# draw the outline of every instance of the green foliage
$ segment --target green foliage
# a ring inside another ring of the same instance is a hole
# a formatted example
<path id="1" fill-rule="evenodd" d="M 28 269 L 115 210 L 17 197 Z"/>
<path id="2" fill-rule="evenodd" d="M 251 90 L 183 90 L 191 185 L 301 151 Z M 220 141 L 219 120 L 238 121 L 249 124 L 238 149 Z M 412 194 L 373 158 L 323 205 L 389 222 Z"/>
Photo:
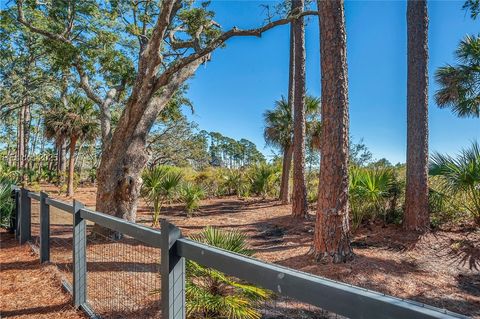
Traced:
<path id="1" fill-rule="evenodd" d="M 157 166 L 155 167 L 144 171 L 142 175 L 143 181 L 141 193 L 146 200 L 153 204 L 154 208 L 154 212 L 152 226 L 155 227 L 159 226 L 159 217 L 162 206 L 166 201 L 171 201 L 177 193 L 182 179 L 182 173 L 173 167 L 165 166 Z"/>
<path id="2" fill-rule="evenodd" d="M 480 147 L 478 142 L 473 142 L 470 148 L 464 149 L 455 157 L 438 153 L 433 154 L 430 163 L 430 175 L 440 177 L 440 188 L 447 197 L 459 196 L 464 196 L 464 200 L 461 208 L 469 212 L 476 222 L 480 225 Z"/>
<path id="3" fill-rule="evenodd" d="M 471 18 L 475 20 L 478 16 L 480 13 L 480 0 L 466 0 L 462 8 L 465 10 L 470 11 L 470 14 Z"/>
<path id="4" fill-rule="evenodd" d="M 247 197 L 250 191 L 250 184 L 245 172 L 239 169 L 227 169 L 222 176 L 223 178 L 223 182 L 222 187 L 226 195 L 237 195 L 240 197 Z"/>
<path id="5" fill-rule="evenodd" d="M 68 99 L 68 107 L 65 107 L 59 100 L 52 100 L 54 107 L 46 111 L 44 115 L 45 131 L 46 137 L 59 141 L 70 140 L 93 141 L 99 133 L 97 117 L 93 102 L 82 96 L 78 95 L 71 95 Z"/>
<path id="6" fill-rule="evenodd" d="M 363 221 L 381 216 L 386 220 L 389 209 L 394 213 L 396 203 L 401 187 L 398 182 L 394 170 L 387 168 L 376 168 L 372 169 L 364 168 L 351 167 L 350 171 L 349 186 L 349 200 L 352 217 L 352 230 L 358 228 Z"/>
<path id="7" fill-rule="evenodd" d="M 455 53 L 459 64 L 455 66 L 449 65 L 441 67 L 436 71 L 435 78 L 440 87 L 435 95 L 435 99 L 438 106 L 442 108 L 450 108 L 453 113 L 460 117 L 480 117 L 480 36 L 469 36 L 467 35 L 460 43 L 458 48 Z"/>
<path id="8" fill-rule="evenodd" d="M 202 131 L 199 133 L 209 138 L 210 142 L 209 150 L 210 158 L 210 163 L 212 166 L 216 166 L 232 168 L 238 168 L 265 162 L 265 159 L 262 153 L 258 151 L 254 143 L 246 139 L 240 139 L 239 141 L 225 136 L 217 132 L 210 132 Z"/>
<path id="9" fill-rule="evenodd" d="M 155 129 L 150 134 L 148 140 L 148 145 L 151 155 L 150 163 L 154 165 L 164 165 L 187 166 L 191 166 L 195 168 L 202 168 L 209 164 L 209 159 L 207 140 L 205 136 L 197 132 L 198 126 L 196 123 L 188 121 L 185 115 L 181 114 L 173 114 L 177 112 L 169 111 L 168 114 L 161 113 L 163 118 L 155 125 Z"/>
<path id="10" fill-rule="evenodd" d="M 350 164 L 359 167 L 365 166 L 371 162 L 373 155 L 364 142 L 362 137 L 356 144 L 353 140 L 353 137 L 350 136 L 349 141 L 349 160 Z"/>
<path id="11" fill-rule="evenodd" d="M 319 175 L 318 173 L 319 172 L 311 171 L 309 172 L 308 172 L 306 177 L 307 191 L 307 201 L 310 203 L 316 203 L 318 198 Z"/>
<path id="12" fill-rule="evenodd" d="M 10 226 L 10 218 L 14 207 L 14 203 L 11 197 L 12 190 L 11 189 L 11 183 L 8 179 L 0 178 L 0 227 L 6 228 Z"/>
<path id="13" fill-rule="evenodd" d="M 187 268 L 186 294 L 187 306 L 187 316 L 190 318 L 215 318 L 238 319 L 260 319 L 261 315 L 256 308 L 256 304 L 269 298 L 270 294 L 268 291 L 238 280 L 213 269 L 206 268 L 192 261 L 187 261 Z M 210 227 L 206 227 L 202 233 L 196 236 L 192 236 L 192 239 L 213 246 L 240 254 L 251 256 L 254 252 L 248 248 L 245 235 L 238 231 L 223 231 Z"/>
<path id="14" fill-rule="evenodd" d="M 211 167 L 206 167 L 206 168 L 197 173 L 194 178 L 194 182 L 202 187 L 205 191 L 208 196 L 218 196 L 223 195 L 222 190 L 222 185 L 221 170 L 217 168 Z"/>
<path id="15" fill-rule="evenodd" d="M 14 207 L 14 203 L 11 197 L 12 189 L 11 191 L 11 186 L 16 184 L 19 181 L 20 173 L 12 168 L 7 166 L 4 162 L 0 162 L 0 227 L 6 228 L 10 226 L 10 219 L 12 211 Z"/>
<path id="16" fill-rule="evenodd" d="M 252 193 L 261 196 L 265 198 L 269 195 L 276 195 L 279 189 L 280 168 L 273 165 L 265 164 L 260 165 L 252 166 L 249 170 L 248 175 L 251 181 L 251 187 Z"/>
<path id="17" fill-rule="evenodd" d="M 180 195 L 182 200 L 185 204 L 185 209 L 188 215 L 190 215 L 199 208 L 199 204 L 200 200 L 204 198 L 205 193 L 201 186 L 190 183 L 184 183 L 180 191 Z"/>
<path id="18" fill-rule="evenodd" d="M 265 129 L 264 130 L 264 137 L 267 144 L 282 150 L 286 149 L 293 142 L 293 117 L 292 108 L 289 104 L 286 98 L 283 95 L 280 100 L 275 101 L 275 106 L 273 110 L 267 110 L 264 114 Z M 312 96 L 307 96 L 305 102 L 307 139 L 317 150 L 319 146 L 320 126 L 320 122 L 319 118 L 320 110 L 320 99 Z"/>

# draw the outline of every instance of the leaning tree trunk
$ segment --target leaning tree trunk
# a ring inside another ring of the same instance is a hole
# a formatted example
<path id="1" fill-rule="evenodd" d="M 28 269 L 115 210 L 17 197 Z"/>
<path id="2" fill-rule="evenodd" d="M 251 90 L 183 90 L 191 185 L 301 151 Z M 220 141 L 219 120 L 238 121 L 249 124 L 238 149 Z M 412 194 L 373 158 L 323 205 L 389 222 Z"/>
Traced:
<path id="1" fill-rule="evenodd" d="M 343 1 L 324 1 L 318 0 L 320 29 L 321 71 L 322 76 L 321 89 L 321 114 L 322 122 L 321 145 L 321 158 L 318 199 L 313 251 L 316 258 L 320 260 L 339 262 L 343 262 L 349 259 L 353 255 L 350 244 L 349 230 L 348 179 L 349 123 L 348 94 L 346 45 L 346 34 Z"/>
<path id="2" fill-rule="evenodd" d="M 405 208 L 404 229 L 424 231 L 429 228 L 428 193 L 428 65 L 428 17 L 426 1 L 417 0 L 408 2 L 407 9 L 408 47 L 407 54 L 408 77 L 407 82 L 407 158 L 406 181 Z"/>
<path id="3" fill-rule="evenodd" d="M 96 210 L 111 215 L 135 222 L 141 183 L 141 174 L 147 162 L 146 141 L 149 132 L 160 111 L 164 108 L 173 95 L 181 86 L 196 70 L 204 60 L 199 59 L 191 63 L 173 75 L 159 90 L 160 94 L 153 95 L 151 81 L 143 81 L 138 78 L 154 78 L 155 70 L 144 65 L 140 65 L 136 83 L 109 143 L 105 145 L 102 154 L 100 164 L 97 170 L 97 185 Z M 111 232 L 96 225 L 94 232 L 111 235 Z M 156 51 L 146 49 L 144 55 L 158 55 Z"/>
<path id="4" fill-rule="evenodd" d="M 69 158 L 69 165 L 68 180 L 67 195 L 69 196 L 73 196 L 74 194 L 74 178 L 75 170 L 74 172 L 75 164 L 75 152 L 76 144 L 78 139 L 76 137 L 72 137 L 70 141 Z"/>
<path id="5" fill-rule="evenodd" d="M 305 137 L 306 133 L 305 114 L 305 83 L 306 79 L 305 62 L 306 58 L 305 47 L 305 26 L 303 16 L 293 22 L 294 28 L 294 96 L 293 100 L 294 116 L 293 158 L 293 190 L 292 217 L 302 218 L 307 216 L 308 212 L 307 193 L 305 175 Z M 304 5 L 304 0 L 295 0 L 292 5 L 292 10 L 299 12 L 303 11 Z"/>
<path id="6" fill-rule="evenodd" d="M 290 143 L 284 147 L 284 151 L 282 167 L 281 186 L 280 191 L 279 198 L 283 204 L 288 204 L 290 201 L 290 189 L 289 185 L 290 179 L 290 171 L 292 159 L 293 149 L 292 140 Z M 295 52 L 294 45 L 294 35 L 295 35 L 293 23 L 290 23 L 290 45 L 289 70 L 288 97 L 288 104 L 291 111 L 292 116 L 293 114 L 294 80 L 294 56 Z M 292 120 L 293 123 L 293 117 Z"/>

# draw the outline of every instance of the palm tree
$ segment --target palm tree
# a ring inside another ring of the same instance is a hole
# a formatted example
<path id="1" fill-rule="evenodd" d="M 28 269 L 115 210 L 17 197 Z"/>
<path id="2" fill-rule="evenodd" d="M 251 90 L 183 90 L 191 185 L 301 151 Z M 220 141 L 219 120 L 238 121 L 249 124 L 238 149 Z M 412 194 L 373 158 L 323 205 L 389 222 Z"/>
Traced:
<path id="1" fill-rule="evenodd" d="M 62 184 L 64 180 L 65 168 L 65 160 L 67 133 L 64 125 L 62 116 L 64 115 L 64 111 L 65 107 L 53 100 L 52 101 L 52 108 L 47 111 L 44 115 L 45 119 L 45 126 L 44 133 L 46 138 L 54 140 L 55 147 L 57 151 L 56 158 L 57 156 L 56 171 L 58 180 L 57 181 L 58 184 Z"/>
<path id="2" fill-rule="evenodd" d="M 286 99 L 282 95 L 281 99 L 275 102 L 275 108 L 272 110 L 267 110 L 264 114 L 265 127 L 264 132 L 264 137 L 267 144 L 279 149 L 283 152 L 282 171 L 280 193 L 279 199 L 286 205 L 289 201 L 289 179 L 293 150 L 293 122 L 292 109 Z M 316 149 L 319 133 L 318 127 L 319 123 L 318 115 L 320 108 L 320 99 L 312 96 L 307 96 L 305 106 L 307 122 L 306 123 L 307 133 Z"/>
<path id="3" fill-rule="evenodd" d="M 69 140 L 69 167 L 67 192 L 68 196 L 73 196 L 74 192 L 74 178 L 75 152 L 76 146 L 79 141 L 94 141 L 98 134 L 98 126 L 96 113 L 93 102 L 82 96 L 78 95 L 74 95 L 69 97 L 68 107 L 55 107 L 49 110 L 45 114 L 45 133 L 48 138 L 53 138 L 57 141 Z"/>
<path id="4" fill-rule="evenodd" d="M 480 226 L 480 145 L 475 141 L 469 149 L 462 150 L 461 154 L 454 158 L 450 156 L 437 153 L 433 154 L 430 164 L 429 171 L 432 176 L 440 176 L 444 193 L 451 195 L 455 195 L 462 193 L 466 195 L 467 200 L 463 201 L 464 208 L 473 216 L 476 223 Z"/>
<path id="5" fill-rule="evenodd" d="M 142 175 L 143 180 L 142 189 L 142 195 L 154 205 L 154 212 L 152 224 L 152 227 L 159 227 L 159 215 L 164 202 L 168 200 L 172 200 L 178 190 L 183 177 L 181 173 L 172 169 L 172 167 L 164 166 L 158 166 L 144 171 Z"/>
<path id="6" fill-rule="evenodd" d="M 409 0 L 407 7 L 408 58 L 407 98 L 407 159 L 405 205 L 405 214 L 403 223 L 404 229 L 424 231 L 429 228 L 428 189 L 428 17 L 426 1 L 418 0 Z"/>
<path id="7" fill-rule="evenodd" d="M 461 41 L 456 53 L 456 57 L 459 62 L 457 66 L 448 65 L 441 67 L 436 71 L 435 78 L 440 87 L 435 96 L 436 103 L 441 108 L 451 108 L 452 112 L 460 117 L 480 117 L 480 36 L 467 36 Z"/>
<path id="8" fill-rule="evenodd" d="M 262 317 L 256 306 L 258 302 L 266 300 L 270 295 L 268 291 L 246 283 L 241 282 L 218 271 L 213 269 L 206 268 L 192 261 L 187 261 L 186 284 L 187 318 L 215 318 L 238 319 L 258 319 Z M 253 256 L 253 251 L 248 248 L 245 235 L 238 231 L 224 231 L 210 227 L 206 227 L 201 234 L 191 237 L 195 240 L 216 247 L 237 253 L 249 256 Z"/>
<path id="9" fill-rule="evenodd" d="M 321 68 L 322 77 L 321 90 L 321 110 L 322 129 L 320 146 L 321 156 L 318 202 L 314 239 L 313 252 L 317 259 L 336 262 L 343 262 L 351 258 L 352 254 L 350 243 L 348 211 L 348 191 L 349 123 L 346 36 L 344 10 L 343 1 L 324 1 L 318 0 L 320 32 Z"/>

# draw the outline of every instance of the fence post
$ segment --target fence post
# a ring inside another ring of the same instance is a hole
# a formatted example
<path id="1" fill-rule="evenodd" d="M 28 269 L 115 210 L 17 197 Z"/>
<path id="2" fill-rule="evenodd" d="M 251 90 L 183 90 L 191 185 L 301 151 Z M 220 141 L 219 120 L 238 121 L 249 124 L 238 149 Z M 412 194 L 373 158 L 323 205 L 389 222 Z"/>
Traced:
<path id="1" fill-rule="evenodd" d="M 161 253 L 161 286 L 162 318 L 169 319 L 184 319 L 186 315 L 185 304 L 185 259 L 177 255 L 175 247 L 177 239 L 181 237 L 181 233 L 179 229 L 165 220 L 162 220 L 161 225 L 162 242 Z"/>
<path id="2" fill-rule="evenodd" d="M 73 299 L 75 307 L 79 307 L 86 303 L 86 273 L 87 269 L 86 248 L 86 222 L 80 215 L 80 209 L 86 207 L 81 202 L 74 200 L 73 203 Z"/>
<path id="3" fill-rule="evenodd" d="M 48 198 L 48 194 L 40 191 L 40 261 L 41 263 L 50 261 L 50 216 L 49 207 L 46 203 L 46 199 Z"/>
<path id="4" fill-rule="evenodd" d="M 19 229 L 19 244 L 23 244 L 28 241 L 31 237 L 31 200 L 28 196 L 28 190 L 21 187 L 19 217 L 18 215 L 19 221 L 18 227 Z"/>

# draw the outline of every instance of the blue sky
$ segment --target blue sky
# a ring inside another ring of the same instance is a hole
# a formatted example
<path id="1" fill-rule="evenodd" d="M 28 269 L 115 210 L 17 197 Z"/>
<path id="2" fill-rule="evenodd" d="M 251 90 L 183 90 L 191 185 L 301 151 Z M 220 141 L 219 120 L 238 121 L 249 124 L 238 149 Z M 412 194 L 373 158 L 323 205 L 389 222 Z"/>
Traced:
<path id="1" fill-rule="evenodd" d="M 356 141 L 362 137 L 376 159 L 384 157 L 394 163 L 405 161 L 406 131 L 406 3 L 402 1 L 347 1 L 345 6 L 346 12 L 351 133 Z M 244 137 L 256 143 L 258 148 L 267 155 L 273 152 L 264 145 L 262 112 L 272 107 L 275 100 L 286 94 L 288 83 L 288 64 L 289 26 L 282 26 L 267 32 L 262 38 L 234 38 L 229 41 L 226 48 L 217 50 L 209 63 L 198 70 L 194 78 L 189 81 L 190 88 L 188 95 L 195 105 L 195 114 L 190 117 L 199 124 L 201 129 L 220 132 L 224 135 L 238 139 Z M 433 97 L 436 87 L 433 77 L 435 70 L 446 63 L 454 63 L 454 52 L 460 40 L 466 35 L 480 32 L 480 20 L 474 21 L 461 9 L 463 1 L 429 1 L 430 93 L 429 111 L 430 151 L 455 153 L 475 139 L 480 139 L 480 119 L 457 119 L 449 110 L 437 108 Z M 225 28 L 236 26 L 240 28 L 249 28 L 261 25 L 265 16 L 264 9 L 259 5 L 275 3 L 262 1 L 214 1 L 211 6 L 216 11 L 216 20 Z M 312 18 L 308 22 L 306 33 L 307 63 L 307 89 L 310 94 L 320 96 L 320 63 L 318 21 Z"/>

